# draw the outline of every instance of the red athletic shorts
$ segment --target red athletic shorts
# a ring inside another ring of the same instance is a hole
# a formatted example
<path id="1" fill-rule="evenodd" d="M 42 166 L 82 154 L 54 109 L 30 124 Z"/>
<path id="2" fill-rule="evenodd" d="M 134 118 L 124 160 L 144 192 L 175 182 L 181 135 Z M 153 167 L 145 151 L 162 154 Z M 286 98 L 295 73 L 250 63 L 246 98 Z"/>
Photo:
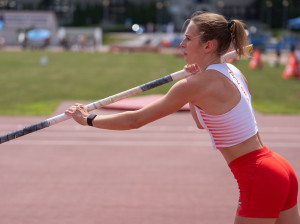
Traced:
<path id="1" fill-rule="evenodd" d="M 265 147 L 249 153 L 238 158 L 230 163 L 229 166 L 239 186 L 240 194 L 237 211 L 238 216 L 258 218 L 278 218 L 281 211 L 294 207 L 297 203 L 298 187 L 298 183 L 296 175 L 289 163 L 279 155 Z"/>

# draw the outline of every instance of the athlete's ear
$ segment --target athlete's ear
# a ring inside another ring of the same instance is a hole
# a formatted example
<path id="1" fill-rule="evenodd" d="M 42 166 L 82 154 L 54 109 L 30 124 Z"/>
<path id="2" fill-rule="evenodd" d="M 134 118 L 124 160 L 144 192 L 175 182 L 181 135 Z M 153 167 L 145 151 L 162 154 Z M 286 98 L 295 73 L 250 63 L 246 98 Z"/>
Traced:
<path id="1" fill-rule="evenodd" d="M 204 49 L 205 53 L 209 53 L 215 50 L 217 45 L 217 44 L 216 40 L 210 40 L 205 43 L 204 44 Z"/>

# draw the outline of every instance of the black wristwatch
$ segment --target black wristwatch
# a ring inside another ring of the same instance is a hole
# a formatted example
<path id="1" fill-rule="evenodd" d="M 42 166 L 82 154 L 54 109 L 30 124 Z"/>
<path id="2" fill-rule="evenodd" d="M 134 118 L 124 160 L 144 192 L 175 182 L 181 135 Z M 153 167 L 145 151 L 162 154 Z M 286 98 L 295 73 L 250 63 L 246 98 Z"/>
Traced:
<path id="1" fill-rule="evenodd" d="M 87 118 L 87 123 L 89 126 L 93 126 L 92 120 L 93 121 L 97 115 L 95 114 L 90 114 Z"/>

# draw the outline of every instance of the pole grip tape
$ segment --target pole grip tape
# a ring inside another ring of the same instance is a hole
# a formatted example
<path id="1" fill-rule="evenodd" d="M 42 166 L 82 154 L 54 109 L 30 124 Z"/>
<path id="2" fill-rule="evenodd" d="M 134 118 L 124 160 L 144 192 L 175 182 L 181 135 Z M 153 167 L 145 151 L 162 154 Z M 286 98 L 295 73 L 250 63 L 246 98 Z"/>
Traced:
<path id="1" fill-rule="evenodd" d="M 2 136 L 0 136 L 0 144 L 25 135 L 42 129 L 50 126 L 50 125 L 49 121 L 45 120 L 45 121 L 40 122 L 26 127 L 22 129 L 12 132 Z"/>
<path id="2" fill-rule="evenodd" d="M 172 77 L 171 75 L 167 75 L 167 76 L 157 79 L 142 85 L 140 85 L 140 89 L 141 88 L 143 92 L 159 86 L 173 81 Z"/>

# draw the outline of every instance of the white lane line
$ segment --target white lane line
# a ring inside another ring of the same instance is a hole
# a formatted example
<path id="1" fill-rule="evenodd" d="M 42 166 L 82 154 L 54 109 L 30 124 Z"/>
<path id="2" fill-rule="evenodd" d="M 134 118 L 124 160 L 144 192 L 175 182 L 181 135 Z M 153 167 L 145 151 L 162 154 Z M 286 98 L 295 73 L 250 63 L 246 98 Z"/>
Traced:
<path id="1" fill-rule="evenodd" d="M 140 139 L 158 141 L 170 140 L 175 141 L 187 140 L 192 141 L 206 140 L 210 141 L 210 137 L 206 132 L 198 133 L 170 133 L 166 132 L 162 133 L 135 133 L 121 132 L 109 133 L 101 132 L 103 133 L 97 132 L 54 132 L 43 132 L 35 134 L 34 138 L 37 140 L 59 140 L 57 141 L 65 140 L 69 140 L 73 139 L 78 140 L 78 139 L 83 140 L 90 139 L 90 141 L 110 140 L 114 140 L 114 141 L 127 139 L 130 140 L 136 140 Z M 276 142 L 284 141 L 285 142 L 287 141 L 298 142 L 300 146 L 300 140 L 299 135 L 293 134 L 294 135 L 284 134 L 280 135 L 274 134 L 262 134 L 262 140 L 267 142 L 276 140 Z"/>
<path id="2" fill-rule="evenodd" d="M 173 132 L 192 131 L 201 131 L 193 125 L 186 125 L 188 126 L 180 125 L 147 125 L 145 126 L 135 130 L 129 130 L 132 131 L 169 131 Z M 272 132 L 284 133 L 288 132 L 289 133 L 300 133 L 300 127 L 282 127 L 276 126 L 272 127 L 264 126 L 266 127 L 263 126 L 259 127 L 259 131 L 264 132 Z M 92 130 L 92 128 L 91 127 L 76 125 L 58 125 L 52 126 L 42 130 L 48 130 L 55 131 L 60 130 L 73 131 L 88 130 Z M 0 129 L 1 132 L 10 132 L 14 131 L 18 129 L 21 129 L 29 125 L 17 125 L 1 124 Z M 107 130 L 105 131 L 109 131 L 111 130 Z"/>
<path id="3" fill-rule="evenodd" d="M 187 150 L 190 147 L 211 147 L 211 141 L 183 141 L 185 140 L 179 141 L 154 141 L 156 140 L 148 141 L 142 140 L 130 141 L 132 140 L 127 141 L 115 139 L 111 141 L 98 141 L 92 140 L 94 141 L 80 140 L 18 140 L 5 143 L 8 147 L 13 145 L 26 146 L 30 145 L 33 146 L 91 146 L 136 146 L 143 147 L 147 146 L 166 147 L 174 147 L 172 148 L 182 147 Z M 270 141 L 265 141 L 265 145 L 269 147 L 280 148 L 291 148 L 300 149 L 299 143 L 295 142 L 290 142 L 286 143 Z"/>
<path id="4" fill-rule="evenodd" d="M 188 147 L 211 146 L 211 143 L 208 141 L 197 141 L 199 142 L 193 141 L 194 142 L 186 141 L 154 141 L 156 140 L 150 141 L 139 141 L 141 140 L 133 141 L 123 141 L 119 140 L 107 141 L 101 141 L 71 140 L 55 140 L 51 141 L 47 140 L 22 140 L 13 142 L 6 143 L 8 147 L 8 144 L 15 145 L 26 145 L 53 146 L 100 146 L 98 147 L 105 146 L 143 146 L 141 147 L 149 146 L 154 147 L 152 146 L 169 147 Z"/>

